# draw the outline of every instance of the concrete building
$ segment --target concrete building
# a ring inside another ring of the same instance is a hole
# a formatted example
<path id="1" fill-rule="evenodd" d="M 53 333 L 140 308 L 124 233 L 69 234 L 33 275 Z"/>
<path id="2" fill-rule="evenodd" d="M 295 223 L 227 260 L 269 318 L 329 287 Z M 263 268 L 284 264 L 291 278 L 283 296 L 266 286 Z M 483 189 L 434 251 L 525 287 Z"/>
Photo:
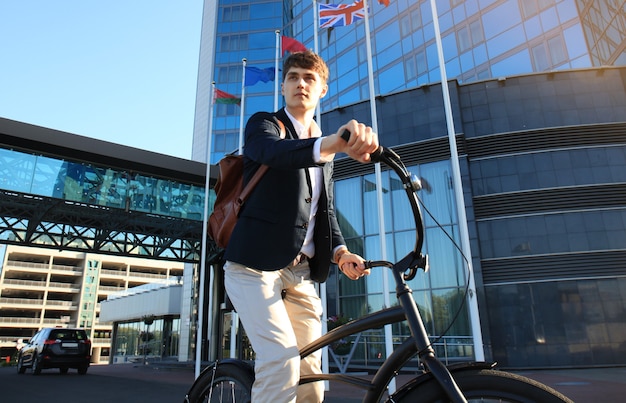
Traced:
<path id="1" fill-rule="evenodd" d="M 143 285 L 178 283 L 182 281 L 184 263 L 135 258 L 99 255 L 88 253 L 6 245 L 4 249 L 0 271 L 0 345 L 2 356 L 9 355 L 15 350 L 16 340 L 30 338 L 42 327 L 80 327 L 86 329 L 92 341 L 92 363 L 108 363 L 112 358 L 112 322 L 116 317 L 100 319 L 101 303 L 111 296 L 126 292 L 134 292 Z M 156 318 L 162 322 L 164 317 L 170 317 L 169 331 L 178 339 L 180 331 L 180 310 L 182 294 L 178 293 L 177 302 L 178 312 L 161 312 Z M 137 346 L 124 352 L 126 358 L 141 357 L 142 353 Z M 178 357 L 178 344 L 162 354 Z M 157 321 L 153 329 L 161 324 Z"/>

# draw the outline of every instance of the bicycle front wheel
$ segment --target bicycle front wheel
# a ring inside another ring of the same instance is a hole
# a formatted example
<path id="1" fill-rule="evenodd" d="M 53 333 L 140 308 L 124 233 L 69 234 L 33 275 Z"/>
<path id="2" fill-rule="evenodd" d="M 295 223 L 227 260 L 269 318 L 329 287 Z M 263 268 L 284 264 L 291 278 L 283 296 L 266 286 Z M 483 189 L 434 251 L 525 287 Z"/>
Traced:
<path id="1" fill-rule="evenodd" d="M 251 403 L 251 389 L 254 382 L 254 374 L 252 369 L 238 365 L 217 363 L 214 367 L 210 368 L 202 373 L 189 391 L 185 399 L 185 403 Z"/>
<path id="2" fill-rule="evenodd" d="M 533 402 L 552 403 L 573 403 L 573 401 L 554 389 L 531 379 L 515 374 L 495 370 L 481 369 L 453 372 L 453 376 L 468 402 L 504 402 L 529 403 Z M 441 387 L 435 379 L 430 379 L 424 382 L 409 383 L 394 395 L 393 399 L 388 401 L 399 402 L 443 403 L 449 401 Z"/>

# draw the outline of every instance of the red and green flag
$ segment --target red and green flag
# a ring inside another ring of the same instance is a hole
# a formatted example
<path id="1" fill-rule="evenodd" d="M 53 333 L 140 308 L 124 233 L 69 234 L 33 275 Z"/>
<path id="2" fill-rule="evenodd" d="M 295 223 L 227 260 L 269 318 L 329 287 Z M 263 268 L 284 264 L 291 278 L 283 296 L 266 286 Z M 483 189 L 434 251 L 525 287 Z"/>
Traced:
<path id="1" fill-rule="evenodd" d="M 214 103 L 221 104 L 235 104 L 240 105 L 241 101 L 241 98 L 239 98 L 233 95 L 220 90 L 216 88 L 215 87 L 214 98 Z"/>

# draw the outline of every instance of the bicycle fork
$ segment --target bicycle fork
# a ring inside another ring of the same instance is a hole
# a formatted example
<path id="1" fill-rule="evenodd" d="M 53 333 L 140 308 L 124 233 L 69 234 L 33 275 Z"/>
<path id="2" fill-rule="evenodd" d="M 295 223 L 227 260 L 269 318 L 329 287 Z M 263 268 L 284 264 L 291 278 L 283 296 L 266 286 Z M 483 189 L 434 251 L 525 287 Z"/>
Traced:
<path id="1" fill-rule="evenodd" d="M 435 352 L 431 345 L 422 320 L 415 302 L 412 296 L 412 291 L 405 282 L 402 276 L 403 272 L 394 267 L 392 270 L 397 285 L 396 290 L 397 297 L 406 314 L 408 325 L 417 347 L 418 355 L 418 359 L 429 369 L 433 376 L 440 384 L 451 401 L 457 403 L 468 403 L 446 366 L 440 360 L 436 358 Z"/>

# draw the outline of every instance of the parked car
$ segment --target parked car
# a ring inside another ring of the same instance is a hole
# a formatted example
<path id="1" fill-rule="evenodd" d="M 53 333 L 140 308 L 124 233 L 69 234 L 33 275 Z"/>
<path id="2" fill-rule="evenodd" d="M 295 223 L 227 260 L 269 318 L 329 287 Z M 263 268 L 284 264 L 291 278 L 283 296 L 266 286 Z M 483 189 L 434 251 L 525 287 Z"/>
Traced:
<path id="1" fill-rule="evenodd" d="M 22 375 L 27 368 L 31 368 L 34 375 L 40 374 L 42 369 L 53 368 L 58 368 L 63 375 L 68 372 L 69 368 L 73 368 L 77 369 L 79 374 L 83 375 L 87 373 L 91 357 L 91 343 L 84 329 L 50 328 L 43 328 L 32 337 L 20 350 L 18 356 L 17 372 Z"/>

